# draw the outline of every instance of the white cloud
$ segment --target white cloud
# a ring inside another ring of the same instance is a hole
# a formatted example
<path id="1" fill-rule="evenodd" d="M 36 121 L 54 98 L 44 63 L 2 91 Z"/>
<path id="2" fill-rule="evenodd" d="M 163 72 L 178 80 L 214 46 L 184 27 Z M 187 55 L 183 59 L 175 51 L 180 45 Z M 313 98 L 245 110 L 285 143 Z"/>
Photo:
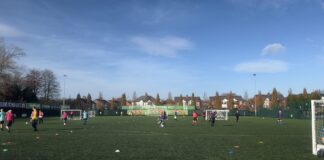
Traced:
<path id="1" fill-rule="evenodd" d="M 3 24 L 0 23 L 0 36 L 11 37 L 17 37 L 23 35 L 23 33 L 17 29 L 11 26 L 10 26 Z"/>
<path id="2" fill-rule="evenodd" d="M 262 49 L 262 51 L 261 55 L 277 54 L 280 53 L 284 52 L 286 50 L 285 46 L 281 45 L 283 44 L 277 43 L 272 43 L 274 44 L 269 44 Z"/>
<path id="3" fill-rule="evenodd" d="M 234 70 L 238 72 L 242 72 L 257 73 L 271 73 L 284 72 L 288 70 L 288 63 L 278 60 L 255 60 L 257 61 L 245 62 L 241 63 L 235 66 Z"/>
<path id="4" fill-rule="evenodd" d="M 171 57 L 175 57 L 180 51 L 189 50 L 193 47 L 193 43 L 185 38 L 170 36 L 159 38 L 144 37 L 138 36 L 140 37 L 133 37 L 131 40 L 138 48 L 148 54 L 159 56 Z"/>

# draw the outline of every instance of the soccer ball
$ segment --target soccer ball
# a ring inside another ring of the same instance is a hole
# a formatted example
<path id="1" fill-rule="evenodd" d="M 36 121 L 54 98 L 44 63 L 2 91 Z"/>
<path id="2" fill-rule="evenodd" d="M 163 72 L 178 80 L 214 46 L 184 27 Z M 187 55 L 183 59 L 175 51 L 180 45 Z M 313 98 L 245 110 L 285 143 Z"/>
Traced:
<path id="1" fill-rule="evenodd" d="M 163 128 L 165 126 L 161 123 L 160 127 Z"/>

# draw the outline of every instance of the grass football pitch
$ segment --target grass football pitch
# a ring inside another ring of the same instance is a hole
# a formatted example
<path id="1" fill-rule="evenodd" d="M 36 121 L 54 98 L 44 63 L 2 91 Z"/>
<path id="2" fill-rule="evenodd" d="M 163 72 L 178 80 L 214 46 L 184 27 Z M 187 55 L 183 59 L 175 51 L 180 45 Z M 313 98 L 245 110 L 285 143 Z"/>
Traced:
<path id="1" fill-rule="evenodd" d="M 266 159 L 270 160 L 281 159 L 290 160 L 304 159 L 318 159 L 311 154 L 311 127 L 310 120 L 291 120 L 285 119 L 283 125 L 276 125 L 276 119 L 268 118 L 241 117 L 239 123 L 235 122 L 234 117 L 230 117 L 229 121 L 216 121 L 215 127 L 211 127 L 208 121 L 205 121 L 200 118 L 197 126 L 191 126 L 191 117 L 178 117 L 177 121 L 173 120 L 171 115 L 164 128 L 159 128 L 157 121 L 157 117 L 109 117 L 106 116 L 102 117 L 91 118 L 85 126 L 79 121 L 69 121 L 68 126 L 63 126 L 62 122 L 57 118 L 49 118 L 45 119 L 44 124 L 38 125 L 39 131 L 34 133 L 30 124 L 26 125 L 24 119 L 17 119 L 13 125 L 11 134 L 4 131 L 0 131 L 0 160 L 57 160 L 55 159 L 74 160 L 89 159 L 94 160 L 103 159 L 110 160 L 115 159 L 150 160 L 154 159 L 167 160 L 171 159 L 180 160 L 201 160 L 205 159 L 212 160 L 225 160 L 229 159 L 256 160 Z"/>

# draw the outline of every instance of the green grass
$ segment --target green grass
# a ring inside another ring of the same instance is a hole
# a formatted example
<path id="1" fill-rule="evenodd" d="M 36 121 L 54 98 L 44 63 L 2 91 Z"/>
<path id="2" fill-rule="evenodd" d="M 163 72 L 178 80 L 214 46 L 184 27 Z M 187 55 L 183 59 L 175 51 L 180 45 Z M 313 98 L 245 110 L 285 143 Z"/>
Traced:
<path id="1" fill-rule="evenodd" d="M 181 117 L 176 121 L 170 119 L 164 128 L 159 128 L 156 122 L 157 117 L 97 117 L 89 120 L 86 126 L 82 125 L 81 121 L 70 121 L 70 126 L 63 126 L 62 122 L 57 118 L 48 118 L 43 125 L 39 125 L 39 132 L 33 132 L 31 126 L 25 124 L 25 120 L 19 119 L 14 123 L 11 134 L 4 131 L 0 132 L 0 160 L 36 160 L 73 159 L 77 160 L 84 159 L 105 159 L 109 160 L 114 159 L 140 159 L 138 160 L 153 159 L 177 159 L 182 160 L 189 159 L 200 160 L 204 159 L 217 160 L 236 159 L 251 160 L 270 159 L 268 160 L 282 159 L 289 160 L 304 159 L 318 159 L 311 154 L 311 133 L 310 120 L 284 120 L 284 125 L 277 125 L 275 119 L 270 118 L 260 119 L 262 118 L 241 117 L 240 121 L 237 125 L 232 117 L 229 121 L 216 121 L 215 127 L 210 127 L 209 122 L 199 119 L 199 126 L 191 126 L 191 117 Z M 116 148 L 120 150 L 120 153 L 115 153 Z M 229 150 L 233 150 L 233 154 L 229 154 Z M 3 149 L 9 150 L 4 153 Z M 236 149 L 234 146 L 240 146 Z"/>

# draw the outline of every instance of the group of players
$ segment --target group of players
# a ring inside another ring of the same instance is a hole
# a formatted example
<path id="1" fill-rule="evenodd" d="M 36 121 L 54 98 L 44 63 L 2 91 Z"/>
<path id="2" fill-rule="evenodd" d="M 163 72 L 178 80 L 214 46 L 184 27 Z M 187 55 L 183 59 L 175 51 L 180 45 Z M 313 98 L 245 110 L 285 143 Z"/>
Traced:
<path id="1" fill-rule="evenodd" d="M 0 130 L 3 131 L 5 127 L 7 131 L 10 132 L 11 130 L 12 124 L 13 126 L 15 116 L 11 109 L 6 112 L 1 108 L 0 111 Z M 38 131 L 37 126 L 39 124 L 43 124 L 44 122 L 44 114 L 41 110 L 37 110 L 36 107 L 33 107 L 30 116 L 30 122 L 32 127 L 34 131 Z M 83 124 L 86 125 L 89 117 L 88 113 L 85 109 L 82 113 L 82 116 Z M 63 124 L 63 125 L 67 125 L 67 122 L 69 118 L 67 112 L 63 112 L 62 116 Z M 72 114 L 71 117 L 73 117 Z M 28 124 L 28 122 L 25 123 Z"/>
<path id="2" fill-rule="evenodd" d="M 168 118 L 168 117 L 165 111 L 162 111 L 160 115 L 158 123 L 162 129 L 164 127 L 166 122 Z M 212 127 L 216 126 L 215 125 L 215 121 L 217 117 L 217 112 L 215 111 L 208 113 L 209 121 L 210 122 Z M 192 115 L 193 121 L 192 119 L 192 124 L 193 126 L 197 126 L 198 124 L 198 116 L 199 116 L 197 112 L 195 110 Z M 277 123 L 281 125 L 282 123 L 282 121 L 283 115 L 281 110 L 279 110 L 277 116 Z M 235 113 L 236 123 L 238 123 L 241 115 L 238 109 L 237 109 Z M 178 113 L 176 110 L 174 113 L 174 120 L 177 120 Z M 203 112 L 202 116 L 204 120 L 206 116 L 206 112 Z"/>
<path id="3" fill-rule="evenodd" d="M 160 114 L 158 121 L 158 123 L 162 129 L 164 127 L 166 122 L 168 118 L 166 111 L 161 111 Z M 217 115 L 216 111 L 212 112 L 209 112 L 210 115 L 208 115 L 209 119 L 209 122 L 211 122 L 211 126 L 214 127 L 215 123 L 215 122 Z M 197 126 L 198 124 L 198 118 L 199 116 L 197 112 L 195 110 L 192 115 L 193 120 L 192 122 L 192 126 Z M 237 110 L 235 114 L 236 118 L 236 122 L 238 123 L 240 115 L 239 111 Z M 174 113 L 174 120 L 177 120 L 178 113 L 176 110 Z M 202 116 L 204 120 L 206 115 L 204 111 L 202 115 Z"/>
<path id="4" fill-rule="evenodd" d="M 6 128 L 9 133 L 10 129 L 14 121 L 14 115 L 11 110 L 6 111 L 8 112 L 4 112 L 3 109 L 0 109 L 0 130 L 3 131 L 4 129 L 4 124 L 6 124 L 5 127 Z M 38 131 L 37 126 L 39 124 L 43 124 L 44 114 L 41 110 L 37 111 L 38 110 L 34 107 L 33 106 L 32 111 L 30 118 L 30 122 L 32 126 L 34 131 Z M 162 111 L 160 115 L 158 123 L 162 129 L 164 127 L 168 117 L 166 111 Z M 214 112 L 209 112 L 210 115 L 208 115 L 209 119 L 209 123 L 210 121 L 212 128 L 215 124 L 215 121 L 217 117 L 217 115 L 216 111 L 212 111 Z M 85 109 L 82 113 L 83 126 L 84 125 L 86 125 L 89 117 L 88 113 Z M 192 115 L 193 120 L 192 123 L 193 127 L 198 125 L 197 120 L 198 122 L 198 114 L 195 110 Z M 68 114 L 65 110 L 62 114 L 63 126 L 67 125 L 67 120 L 68 122 L 69 116 Z M 278 124 L 282 124 L 282 119 L 283 115 L 281 110 L 280 109 L 277 116 L 278 118 Z M 239 110 L 237 110 L 235 114 L 236 119 L 236 123 L 238 123 L 240 115 Z M 177 120 L 178 113 L 176 110 L 174 113 L 174 120 Z M 206 115 L 204 111 L 203 112 L 202 116 L 204 120 Z M 70 113 L 71 118 L 73 117 L 73 113 L 74 112 Z M 28 122 L 25 123 L 28 124 Z"/>
<path id="5" fill-rule="evenodd" d="M 166 111 L 162 111 L 160 115 L 158 123 L 162 129 L 164 127 L 167 120 L 167 115 Z M 217 118 L 217 112 L 215 111 L 211 112 L 208 112 L 209 122 L 210 122 L 212 127 L 214 127 L 216 118 Z M 193 120 L 192 122 L 192 126 L 197 126 L 198 118 L 199 116 L 197 112 L 195 110 L 192 115 Z M 283 114 L 281 110 L 279 110 L 277 116 L 277 122 L 278 124 L 282 124 L 282 122 Z M 239 110 L 237 109 L 235 113 L 236 121 L 237 124 L 239 122 L 240 114 Z M 174 120 L 177 120 L 177 116 L 178 114 L 176 110 L 174 113 Z M 202 116 L 204 120 L 206 116 L 206 114 L 207 113 L 203 112 Z"/>
<path id="6" fill-rule="evenodd" d="M 5 113 L 3 109 L 0 109 L 0 130 L 3 131 L 5 127 L 9 133 L 11 130 L 11 126 L 13 125 L 15 116 L 11 109 L 6 112 Z M 35 132 L 36 130 L 37 132 L 37 124 L 42 124 L 43 122 L 43 118 L 44 114 L 41 110 L 37 111 L 35 107 L 33 107 L 32 112 L 30 118 L 31 118 L 30 121 Z"/>

